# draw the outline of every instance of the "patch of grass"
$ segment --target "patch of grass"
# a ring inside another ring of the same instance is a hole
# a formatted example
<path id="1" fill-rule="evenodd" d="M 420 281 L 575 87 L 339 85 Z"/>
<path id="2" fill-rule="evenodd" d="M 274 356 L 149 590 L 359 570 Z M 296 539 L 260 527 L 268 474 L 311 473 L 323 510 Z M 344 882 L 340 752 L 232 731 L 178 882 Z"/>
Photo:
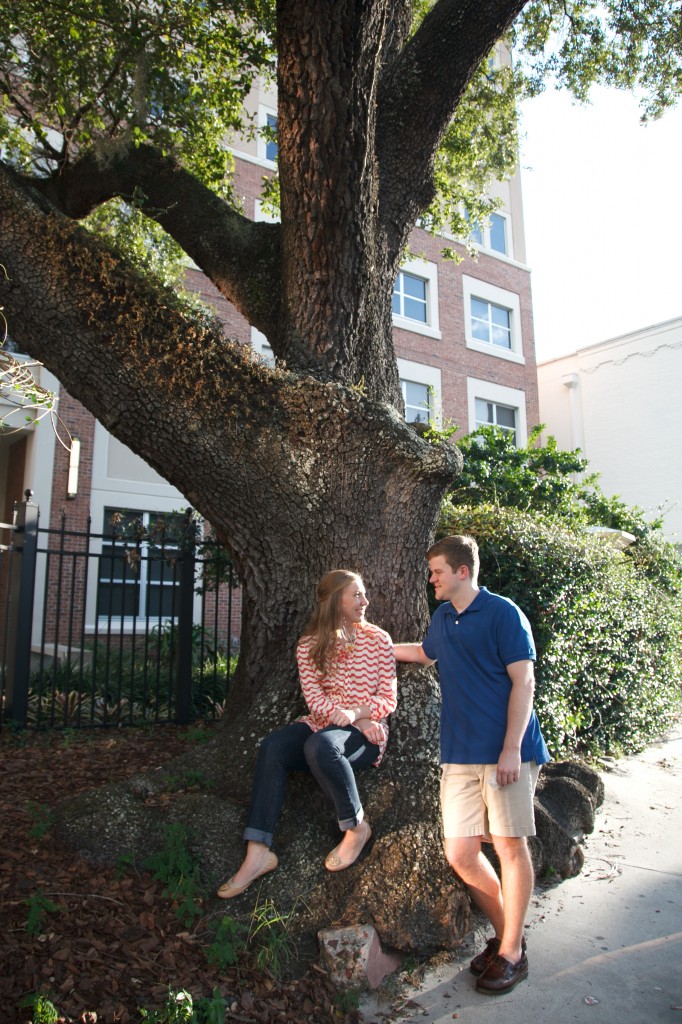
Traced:
<path id="1" fill-rule="evenodd" d="M 360 1004 L 361 993 L 360 989 L 354 988 L 339 990 L 335 995 L 333 1001 L 336 1012 L 340 1015 L 344 1015 L 358 1009 Z"/>
<path id="2" fill-rule="evenodd" d="M 118 857 L 115 864 L 115 870 L 117 879 L 121 879 L 130 871 L 136 869 L 136 860 L 134 852 L 127 852 Z"/>
<path id="3" fill-rule="evenodd" d="M 55 913 L 59 910 L 58 906 L 39 892 L 34 894 L 26 899 L 25 903 L 29 910 L 26 928 L 27 932 L 32 936 L 36 936 L 40 935 L 43 929 L 45 918 L 48 913 Z"/>
<path id="4" fill-rule="evenodd" d="M 199 903 L 204 894 L 200 879 L 199 867 L 189 847 L 190 835 L 187 829 L 180 823 L 173 823 L 164 828 L 164 847 L 145 861 L 145 867 L 152 871 L 155 880 L 160 881 L 166 886 L 164 893 L 176 903 L 175 913 L 186 928 L 190 927 L 194 921 L 202 912 Z"/>
<path id="5" fill-rule="evenodd" d="M 32 1009 L 30 1024 L 57 1024 L 60 1017 L 58 1009 L 47 996 L 40 994 L 35 994 L 27 997 L 21 1001 L 20 1006 Z"/>
<path id="6" fill-rule="evenodd" d="M 284 968 L 295 956 L 295 944 L 288 927 L 291 913 L 283 914 L 277 910 L 272 900 L 268 899 L 261 903 L 257 903 L 252 913 L 247 942 L 254 953 L 258 968 L 268 970 L 276 977 L 280 977 Z"/>
<path id="7" fill-rule="evenodd" d="M 222 917 L 215 932 L 214 942 L 207 950 L 207 960 L 220 971 L 225 971 L 228 967 L 236 965 L 240 956 L 247 948 L 247 938 L 248 930 L 245 925 L 227 915 Z"/>
<path id="8" fill-rule="evenodd" d="M 167 998 L 162 1008 L 152 1011 L 141 1009 L 141 1020 L 147 1024 L 225 1024 L 227 1017 L 228 1005 L 218 988 L 214 989 L 211 998 L 205 997 L 195 1002 L 190 992 L 183 990 L 173 991 L 170 987 Z"/>
<path id="9" fill-rule="evenodd" d="M 49 830 L 53 823 L 53 814 L 47 805 L 41 804 L 37 804 L 30 800 L 27 805 L 27 811 L 34 821 L 29 833 L 30 838 L 41 839 Z"/>

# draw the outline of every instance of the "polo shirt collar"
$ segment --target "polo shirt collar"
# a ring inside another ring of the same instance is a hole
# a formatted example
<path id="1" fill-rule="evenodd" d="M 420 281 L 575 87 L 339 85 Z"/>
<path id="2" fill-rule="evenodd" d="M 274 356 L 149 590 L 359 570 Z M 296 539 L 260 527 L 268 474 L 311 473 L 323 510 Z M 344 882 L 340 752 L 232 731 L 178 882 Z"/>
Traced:
<path id="1" fill-rule="evenodd" d="M 462 615 L 481 611 L 491 596 L 490 592 L 484 587 L 480 587 L 473 601 L 460 613 L 449 600 L 446 606 L 449 613 L 458 618 Z"/>

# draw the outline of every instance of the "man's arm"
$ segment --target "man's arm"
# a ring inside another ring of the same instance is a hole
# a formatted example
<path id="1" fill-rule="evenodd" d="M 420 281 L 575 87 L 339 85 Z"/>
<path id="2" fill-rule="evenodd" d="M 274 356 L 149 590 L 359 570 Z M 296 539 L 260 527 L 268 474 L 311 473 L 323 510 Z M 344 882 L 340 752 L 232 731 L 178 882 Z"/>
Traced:
<path id="1" fill-rule="evenodd" d="M 435 662 L 427 657 L 423 649 L 421 644 L 413 643 L 408 644 L 394 644 L 394 650 L 396 661 L 401 662 L 418 663 L 427 666 L 433 665 Z"/>
<path id="2" fill-rule="evenodd" d="M 520 747 L 532 712 L 534 689 L 534 676 L 533 661 L 523 660 L 506 665 L 506 669 L 512 684 L 508 705 L 507 726 L 503 748 L 497 766 L 497 782 L 502 786 L 518 781 L 521 761 Z"/>

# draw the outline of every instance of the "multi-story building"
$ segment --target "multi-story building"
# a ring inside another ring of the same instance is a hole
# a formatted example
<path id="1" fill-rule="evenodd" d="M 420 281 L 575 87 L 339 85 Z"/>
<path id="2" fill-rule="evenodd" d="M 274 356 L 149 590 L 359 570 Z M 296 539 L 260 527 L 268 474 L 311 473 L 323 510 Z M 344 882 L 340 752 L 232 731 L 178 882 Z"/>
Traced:
<path id="1" fill-rule="evenodd" d="M 679 398 L 682 388 L 682 321 L 680 317 L 582 348 L 571 354 L 541 363 L 538 367 L 541 420 L 563 449 L 580 448 L 589 462 L 591 470 L 600 472 L 600 485 L 608 495 L 617 494 L 628 504 L 637 505 L 654 515 L 662 510 L 665 533 L 677 544 L 682 543 L 682 468 L 679 451 L 679 439 L 682 435 L 682 409 Z"/>

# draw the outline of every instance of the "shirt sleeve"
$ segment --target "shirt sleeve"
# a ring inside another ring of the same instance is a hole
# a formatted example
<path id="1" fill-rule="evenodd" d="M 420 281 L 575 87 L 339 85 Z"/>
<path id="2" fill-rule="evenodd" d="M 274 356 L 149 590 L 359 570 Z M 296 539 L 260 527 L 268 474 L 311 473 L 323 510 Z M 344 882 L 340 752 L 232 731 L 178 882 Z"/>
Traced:
<path id="1" fill-rule="evenodd" d="M 424 652 L 431 661 L 438 661 L 438 650 L 437 635 L 439 631 L 440 620 L 438 614 L 439 609 L 436 609 L 430 623 L 421 645 Z"/>
<path id="2" fill-rule="evenodd" d="M 498 633 L 498 647 L 502 661 L 505 666 L 518 661 L 527 660 L 536 661 L 536 651 L 530 624 L 526 616 L 518 606 L 509 601 L 500 620 L 500 627 Z"/>
<path id="3" fill-rule="evenodd" d="M 304 641 L 300 641 L 296 651 L 301 689 L 305 700 L 310 712 L 317 716 L 328 717 L 334 709 L 335 705 L 325 691 L 322 684 L 323 677 L 319 672 L 311 658 L 309 644 Z"/>
<path id="4" fill-rule="evenodd" d="M 377 680 L 375 692 L 370 696 L 366 702 L 371 709 L 371 719 L 378 721 L 386 717 L 394 711 L 397 705 L 397 687 L 396 662 L 391 638 L 385 632 L 378 636 L 379 648 L 377 662 Z"/>

